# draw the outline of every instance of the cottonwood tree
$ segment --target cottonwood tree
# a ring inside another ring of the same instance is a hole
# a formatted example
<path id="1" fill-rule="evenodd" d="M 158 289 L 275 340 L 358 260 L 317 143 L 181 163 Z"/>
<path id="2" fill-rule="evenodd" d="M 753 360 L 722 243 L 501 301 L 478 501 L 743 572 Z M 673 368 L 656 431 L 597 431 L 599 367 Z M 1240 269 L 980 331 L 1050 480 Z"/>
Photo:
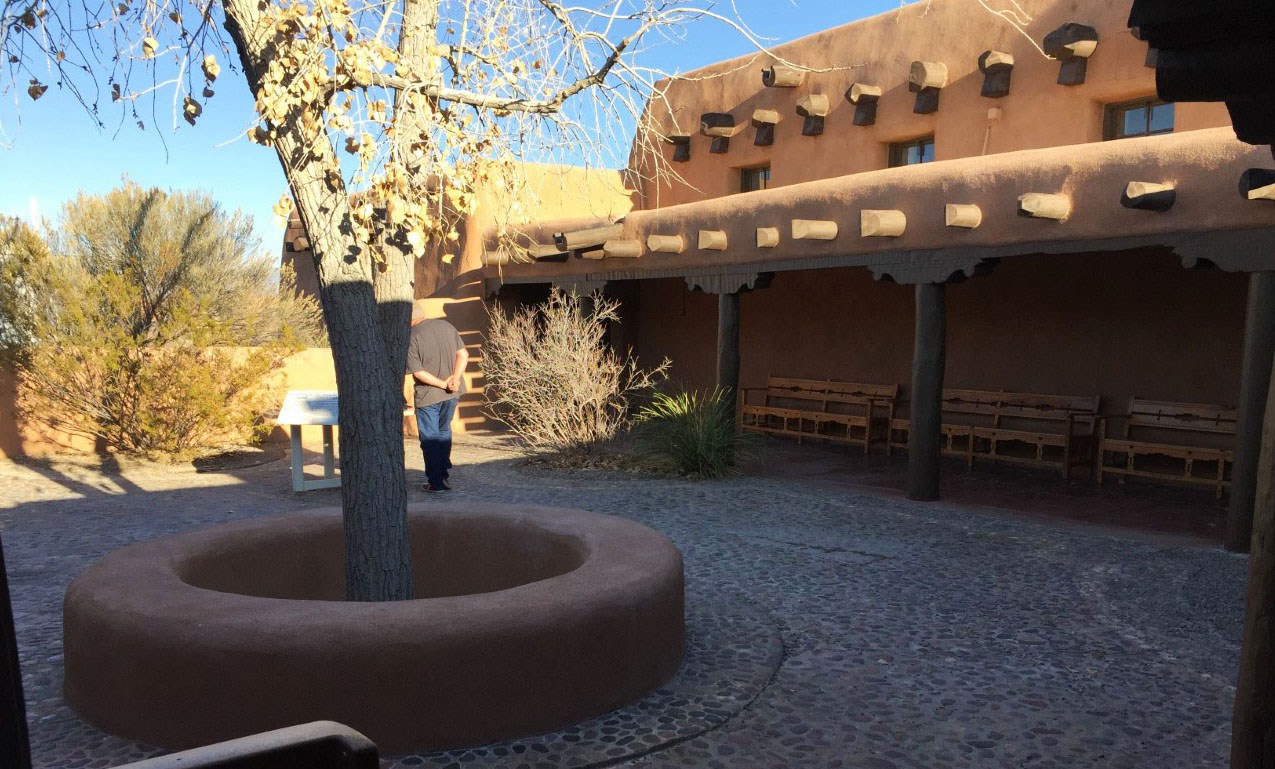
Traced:
<path id="1" fill-rule="evenodd" d="M 37 100 L 55 86 L 101 116 L 98 93 L 108 94 L 140 122 L 137 104 L 168 92 L 188 123 L 198 122 L 225 68 L 240 69 L 255 99 L 256 118 L 247 132 L 251 140 L 275 150 L 312 245 L 339 388 L 348 599 L 391 600 L 412 597 L 401 416 L 414 258 L 449 252 L 459 240 L 458 220 L 472 210 L 479 189 L 504 186 L 519 158 L 572 160 L 627 114 L 630 126 L 654 87 L 655 74 L 635 66 L 629 57 L 653 34 L 674 35 L 688 18 L 718 15 L 683 0 L 593 0 L 572 6 L 555 0 L 118 0 L 114 5 L 58 4 L 44 0 L 0 0 L 4 79 Z M 275 212 L 288 215 L 292 202 L 285 195 Z M 584 106 L 572 109 L 573 97 L 587 95 Z"/>

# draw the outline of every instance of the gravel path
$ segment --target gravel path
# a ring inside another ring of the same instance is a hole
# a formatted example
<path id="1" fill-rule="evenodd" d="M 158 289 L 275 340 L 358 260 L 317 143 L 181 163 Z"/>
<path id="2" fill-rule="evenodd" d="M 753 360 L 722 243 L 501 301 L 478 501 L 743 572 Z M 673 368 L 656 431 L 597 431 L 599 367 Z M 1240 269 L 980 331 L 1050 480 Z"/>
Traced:
<path id="1" fill-rule="evenodd" d="M 493 767 L 840 767 L 1129 767 L 1202 769 L 1225 766 L 1241 625 L 1245 559 L 1208 546 L 982 512 L 959 504 L 919 504 L 854 488 L 756 476 L 713 482 L 662 480 L 611 471 L 556 471 L 525 467 L 497 441 L 467 436 L 459 439 L 451 495 L 413 494 L 413 501 L 444 505 L 447 498 L 578 507 L 637 520 L 670 535 L 686 556 L 689 647 L 686 663 L 672 682 L 639 703 L 566 730 L 474 750 L 387 759 L 386 766 Z M 0 517 L 15 613 L 36 767 L 100 769 L 157 753 L 154 749 L 103 734 L 78 719 L 61 701 L 61 597 L 69 581 L 96 558 L 125 544 L 217 522 L 339 503 L 339 491 L 292 493 L 286 459 L 219 473 L 138 464 L 105 474 L 91 462 L 0 464 Z M 421 482 L 419 451 L 410 445 L 409 480 Z"/>

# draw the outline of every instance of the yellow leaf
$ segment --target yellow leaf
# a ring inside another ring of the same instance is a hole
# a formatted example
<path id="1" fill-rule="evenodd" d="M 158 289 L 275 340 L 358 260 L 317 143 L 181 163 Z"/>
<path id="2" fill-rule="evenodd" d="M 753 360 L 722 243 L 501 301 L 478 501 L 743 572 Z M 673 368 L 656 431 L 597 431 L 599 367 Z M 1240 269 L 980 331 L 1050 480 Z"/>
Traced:
<path id="1" fill-rule="evenodd" d="M 183 102 L 183 114 L 186 121 L 191 125 L 195 125 L 197 119 L 202 113 L 202 106 L 197 102 L 187 95 Z"/>
<path id="2" fill-rule="evenodd" d="M 147 59 L 154 57 L 158 47 L 158 41 L 149 35 L 142 40 L 143 57 Z"/>
<path id="3" fill-rule="evenodd" d="M 219 66 L 214 55 L 210 54 L 204 57 L 202 64 L 202 70 L 206 78 L 209 83 L 214 82 L 218 77 L 220 70 Z"/>

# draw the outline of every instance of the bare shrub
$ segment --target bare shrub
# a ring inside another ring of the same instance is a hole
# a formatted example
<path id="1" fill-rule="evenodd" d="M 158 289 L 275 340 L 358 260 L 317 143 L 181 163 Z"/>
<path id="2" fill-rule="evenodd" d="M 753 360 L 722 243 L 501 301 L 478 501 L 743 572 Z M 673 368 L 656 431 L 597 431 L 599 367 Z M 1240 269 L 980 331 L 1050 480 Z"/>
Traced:
<path id="1" fill-rule="evenodd" d="M 614 438 L 629 418 L 630 398 L 653 388 L 665 375 L 670 364 L 667 359 L 651 370 L 640 369 L 632 356 L 623 359 L 604 343 L 607 323 L 618 320 L 618 302 L 594 293 L 592 313 L 586 313 L 579 295 L 554 289 L 546 303 L 521 308 L 507 315 L 495 304 L 488 308 L 489 328 L 484 349 L 484 373 L 488 383 L 486 393 L 489 412 L 535 450 L 560 453 L 585 453 Z"/>

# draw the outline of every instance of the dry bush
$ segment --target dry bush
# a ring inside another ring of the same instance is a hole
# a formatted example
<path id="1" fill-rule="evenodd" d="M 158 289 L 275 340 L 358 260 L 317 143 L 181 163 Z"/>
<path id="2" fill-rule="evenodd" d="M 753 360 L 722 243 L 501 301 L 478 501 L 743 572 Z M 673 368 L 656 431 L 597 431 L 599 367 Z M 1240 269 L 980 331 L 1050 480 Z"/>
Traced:
<path id="1" fill-rule="evenodd" d="M 641 370 L 632 357 L 623 359 L 603 342 L 608 322 L 618 321 L 618 302 L 595 293 L 593 313 L 585 313 L 580 296 L 555 289 L 544 304 L 520 308 L 508 316 L 495 304 L 488 308 L 489 328 L 484 349 L 484 373 L 487 380 L 487 398 L 490 415 L 506 424 L 533 449 L 558 453 L 585 453 L 614 438 L 629 418 L 630 399 L 636 394 L 651 390 L 664 376 L 670 364 L 666 360 L 652 370 Z"/>

